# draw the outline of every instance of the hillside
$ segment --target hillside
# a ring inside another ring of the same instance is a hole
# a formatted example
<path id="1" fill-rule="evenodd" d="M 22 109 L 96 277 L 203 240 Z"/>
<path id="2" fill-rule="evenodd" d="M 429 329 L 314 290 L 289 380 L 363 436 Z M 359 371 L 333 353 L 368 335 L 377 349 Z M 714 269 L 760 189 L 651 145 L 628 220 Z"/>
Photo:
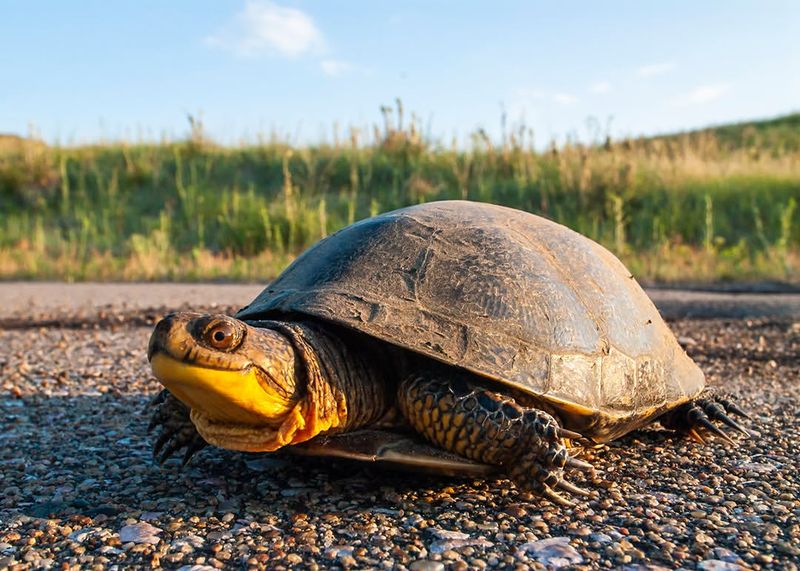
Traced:
<path id="1" fill-rule="evenodd" d="M 708 127 L 675 134 L 671 134 L 648 137 L 652 140 L 671 140 L 676 141 L 687 138 L 697 140 L 712 138 L 722 147 L 729 150 L 742 149 L 757 149 L 780 153 L 787 152 L 797 152 L 800 148 L 800 113 L 793 113 L 769 119 L 757 120 Z"/>
<path id="2" fill-rule="evenodd" d="M 210 279 L 263 280 L 275 275 L 287 262 L 312 243 L 351 222 L 379 212 L 425 201 L 458 198 L 498 203 L 540 214 L 572 227 L 611 248 L 641 278 L 652 282 L 764 280 L 799 281 L 800 237 L 797 202 L 800 197 L 800 113 L 780 118 L 721 126 L 681 134 L 620 141 L 594 147 L 572 144 L 538 152 L 527 130 L 509 133 L 500 147 L 478 132 L 470 149 L 446 148 L 426 142 L 414 122 L 402 130 L 392 128 L 393 120 L 376 129 L 368 141 L 356 130 L 337 144 L 294 148 L 278 140 L 234 148 L 214 146 L 196 122 L 187 141 L 152 144 L 115 144 L 59 148 L 8 136 L 0 151 L 0 278 L 103 279 Z"/>

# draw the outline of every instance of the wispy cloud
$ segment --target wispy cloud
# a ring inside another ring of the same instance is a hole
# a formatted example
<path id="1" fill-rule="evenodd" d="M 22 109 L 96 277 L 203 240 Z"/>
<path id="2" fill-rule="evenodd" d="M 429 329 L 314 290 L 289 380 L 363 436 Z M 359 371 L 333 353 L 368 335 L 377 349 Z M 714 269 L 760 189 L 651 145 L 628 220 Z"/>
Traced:
<path id="1" fill-rule="evenodd" d="M 508 108 L 512 115 L 520 115 L 532 111 L 541 110 L 546 108 L 553 103 L 563 106 L 567 106 L 575 103 L 579 100 L 575 95 L 564 92 L 555 92 L 544 90 L 537 88 L 518 88 L 514 92 L 511 98 Z"/>
<path id="2" fill-rule="evenodd" d="M 601 81 L 594 83 L 589 87 L 589 91 L 598 94 L 602 94 L 610 92 L 612 88 L 610 82 L 606 81 Z"/>
<path id="3" fill-rule="evenodd" d="M 570 105 L 575 103 L 579 100 L 577 97 L 571 94 L 565 93 L 556 93 L 552 95 L 552 100 L 556 103 L 560 105 Z"/>
<path id="4" fill-rule="evenodd" d="M 715 101 L 723 97 L 730 89 L 730 84 L 711 84 L 697 87 L 691 91 L 675 99 L 674 103 L 679 106 L 684 106 L 707 103 Z"/>
<path id="5" fill-rule="evenodd" d="M 659 63 L 655 63 L 642 66 L 637 70 L 637 75 L 641 77 L 651 77 L 661 75 L 669 72 L 675 69 L 677 66 L 675 62 L 661 62 Z"/>
<path id="6" fill-rule="evenodd" d="M 338 77 L 353 69 L 353 65 L 347 61 L 332 59 L 325 59 L 320 62 L 320 66 L 324 74 L 331 77 Z"/>
<path id="7" fill-rule="evenodd" d="M 216 33 L 205 39 L 209 45 L 234 52 L 242 56 L 252 57 L 262 55 L 278 55 L 291 58 L 320 52 L 324 45 L 324 38 L 311 17 L 299 9 L 281 6 L 268 0 L 248 0 L 243 9 Z"/>

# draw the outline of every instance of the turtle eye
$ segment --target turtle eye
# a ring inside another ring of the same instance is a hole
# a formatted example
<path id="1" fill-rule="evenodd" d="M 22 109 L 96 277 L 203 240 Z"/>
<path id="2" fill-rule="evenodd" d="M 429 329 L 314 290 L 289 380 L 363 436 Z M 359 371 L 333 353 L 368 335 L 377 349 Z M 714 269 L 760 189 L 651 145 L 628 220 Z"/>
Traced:
<path id="1" fill-rule="evenodd" d="M 206 335 L 207 342 L 213 347 L 220 350 L 225 350 L 229 349 L 233 346 L 236 339 L 236 331 L 233 324 L 223 321 L 212 326 L 207 330 Z"/>

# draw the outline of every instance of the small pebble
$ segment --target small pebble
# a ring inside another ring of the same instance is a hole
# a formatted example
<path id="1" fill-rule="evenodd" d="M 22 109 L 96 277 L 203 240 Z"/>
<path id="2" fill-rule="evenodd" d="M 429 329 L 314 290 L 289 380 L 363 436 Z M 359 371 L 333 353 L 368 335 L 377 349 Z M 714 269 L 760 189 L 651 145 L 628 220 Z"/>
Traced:
<path id="1" fill-rule="evenodd" d="M 409 565 L 410 571 L 444 571 L 445 567 L 443 563 L 437 561 L 425 560 L 417 560 Z"/>
<path id="2" fill-rule="evenodd" d="M 700 561 L 697 567 L 698 571 L 744 571 L 746 568 L 736 563 L 713 559 Z"/>
<path id="3" fill-rule="evenodd" d="M 517 556 L 527 554 L 548 567 L 556 569 L 562 567 L 583 563 L 583 558 L 570 544 L 570 539 L 567 537 L 555 537 L 522 544 L 518 549 Z"/>
<path id="4" fill-rule="evenodd" d="M 121 543 L 127 543 L 131 542 L 137 544 L 157 544 L 161 541 L 158 535 L 162 530 L 146 522 L 142 522 L 136 524 L 128 525 L 121 528 L 119 532 Z"/>

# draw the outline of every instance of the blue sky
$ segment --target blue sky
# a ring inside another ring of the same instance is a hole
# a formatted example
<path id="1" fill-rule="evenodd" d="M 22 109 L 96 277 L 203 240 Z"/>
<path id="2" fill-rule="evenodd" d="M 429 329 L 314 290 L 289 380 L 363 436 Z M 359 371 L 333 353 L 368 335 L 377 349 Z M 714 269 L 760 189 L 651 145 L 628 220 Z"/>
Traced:
<path id="1" fill-rule="evenodd" d="M 46 140 L 74 143 L 101 139 L 179 137 L 187 133 L 187 113 L 201 113 L 210 136 L 229 144 L 275 130 L 299 142 L 332 139 L 333 125 L 365 127 L 380 120 L 379 107 L 401 97 L 407 110 L 420 116 L 426 132 L 446 143 L 454 136 L 463 139 L 478 126 L 497 136 L 503 108 L 511 125 L 523 122 L 534 129 L 538 143 L 570 134 L 587 137 L 587 118 L 592 117 L 615 135 L 665 132 L 723 122 L 772 116 L 800 109 L 800 1 L 751 1 L 683 2 L 609 1 L 518 2 L 428 1 L 150 0 L 84 0 L 77 2 L 33 0 L 0 0 L 0 132 L 27 134 L 31 124 Z"/>

